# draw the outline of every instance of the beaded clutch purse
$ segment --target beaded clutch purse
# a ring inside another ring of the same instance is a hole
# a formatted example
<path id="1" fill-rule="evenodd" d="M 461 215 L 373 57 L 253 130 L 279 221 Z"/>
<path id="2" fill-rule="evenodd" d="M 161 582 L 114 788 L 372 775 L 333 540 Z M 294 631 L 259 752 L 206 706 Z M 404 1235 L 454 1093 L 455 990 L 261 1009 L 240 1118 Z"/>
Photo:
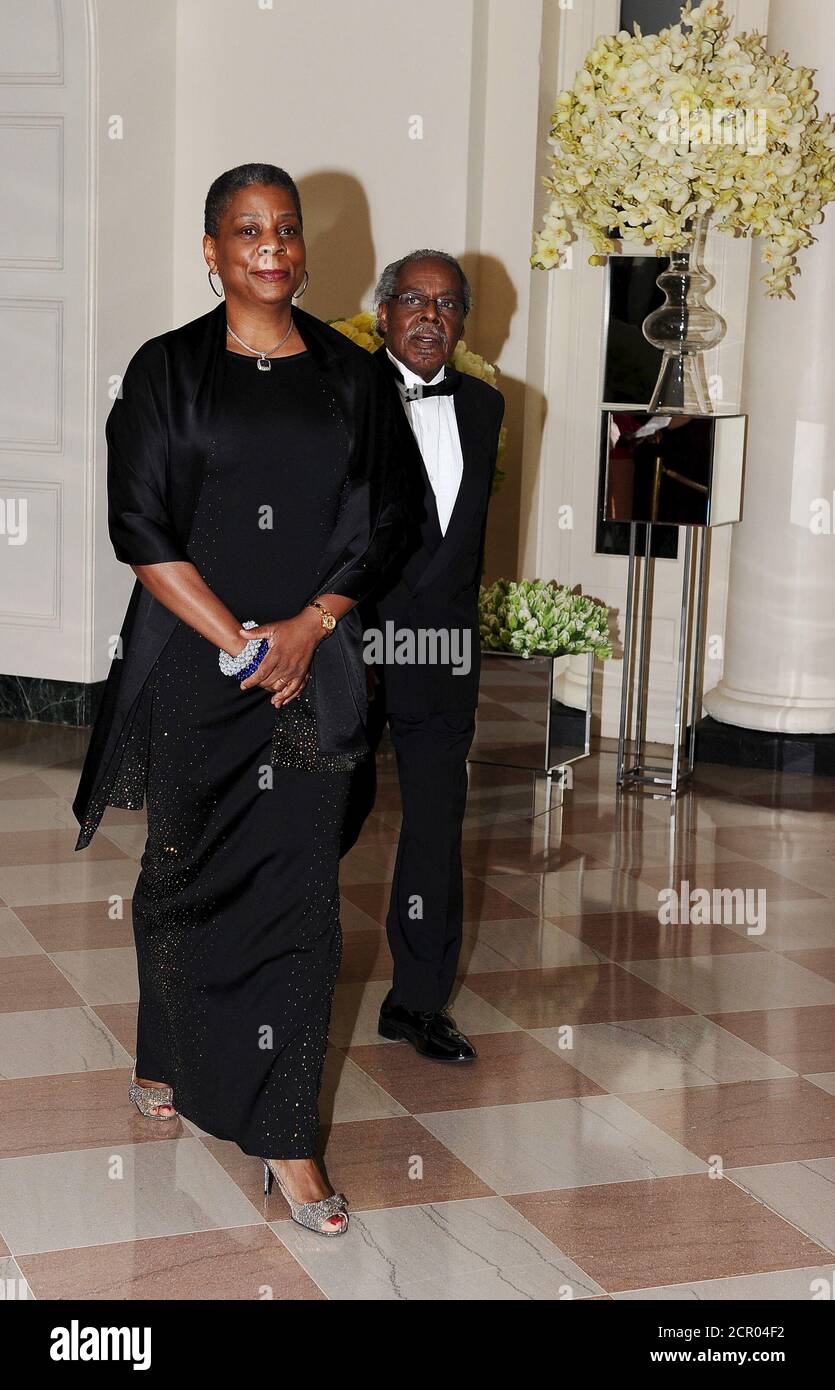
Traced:
<path id="1" fill-rule="evenodd" d="M 271 765 L 310 770 L 352 770 L 363 758 L 364 754 L 323 754 L 319 748 L 314 704 L 308 684 L 297 697 L 276 709 L 272 740 Z"/>

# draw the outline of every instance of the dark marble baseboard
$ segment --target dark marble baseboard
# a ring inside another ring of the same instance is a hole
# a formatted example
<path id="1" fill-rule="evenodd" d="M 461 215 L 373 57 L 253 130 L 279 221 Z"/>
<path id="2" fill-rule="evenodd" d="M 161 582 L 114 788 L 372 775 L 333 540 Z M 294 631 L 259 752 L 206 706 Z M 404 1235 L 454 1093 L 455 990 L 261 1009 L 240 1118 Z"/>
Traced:
<path id="1" fill-rule="evenodd" d="M 696 763 L 714 763 L 782 772 L 835 777 L 835 734 L 795 734 L 757 731 L 718 722 L 708 716 L 697 722 L 695 756 Z"/>
<path id="2" fill-rule="evenodd" d="M 835 734 L 815 735 L 755 731 L 718 722 L 707 716 L 696 725 L 695 762 L 718 764 L 824 776 L 835 776 Z M 105 681 L 88 684 L 0 674 L 0 718 L 88 728 L 94 721 L 104 689 Z"/>
<path id="3" fill-rule="evenodd" d="M 104 688 L 105 681 L 88 684 L 39 678 L 0 674 L 0 718 L 85 728 L 92 724 L 99 706 Z"/>

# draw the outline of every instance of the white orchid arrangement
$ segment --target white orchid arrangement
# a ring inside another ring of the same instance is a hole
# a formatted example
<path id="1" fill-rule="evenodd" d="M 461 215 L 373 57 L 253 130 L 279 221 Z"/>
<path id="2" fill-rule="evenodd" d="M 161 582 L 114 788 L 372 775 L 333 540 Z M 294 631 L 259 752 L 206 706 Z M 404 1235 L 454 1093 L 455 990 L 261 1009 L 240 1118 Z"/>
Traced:
<path id="1" fill-rule="evenodd" d="M 377 331 L 375 313 L 368 311 L 361 311 L 349 317 L 327 321 L 337 330 L 367 351 L 372 352 L 382 345 L 383 339 Z M 499 369 L 471 350 L 462 338 L 456 345 L 451 360 L 452 365 L 461 372 L 483 380 L 494 387 Z M 496 467 L 493 480 L 492 492 L 493 496 L 499 491 L 506 477 L 502 464 L 505 452 L 507 432 L 503 424 L 500 430 Z"/>
<path id="2" fill-rule="evenodd" d="M 692 240 L 694 219 L 710 214 L 715 229 L 735 235 L 763 235 L 764 284 L 770 297 L 792 296 L 791 281 L 798 272 L 796 253 L 815 240 L 809 228 L 822 221 L 824 206 L 835 197 L 835 127 L 831 114 L 818 115 L 812 68 L 790 66 L 787 53 L 768 54 L 765 37 L 755 31 L 730 37 L 731 19 L 724 14 L 723 0 L 707 0 L 695 7 L 687 0 L 678 23 L 646 37 L 638 28 L 598 38 L 570 88 L 559 94 L 549 137 L 551 176 L 541 180 L 552 195 L 541 232 L 536 233 L 531 265 L 546 270 L 558 265 L 573 237 L 572 222 L 586 231 L 595 250 L 590 263 L 601 264 L 618 248 L 612 234 L 654 245 L 658 256 L 683 248 Z"/>
<path id="3" fill-rule="evenodd" d="M 608 627 L 608 611 L 606 607 L 553 581 L 523 580 L 518 582 L 499 579 L 489 588 L 481 587 L 479 595 L 479 617 L 481 645 L 483 650 L 515 652 L 526 658 L 536 655 L 563 655 L 593 652 L 600 660 L 613 656 Z"/>

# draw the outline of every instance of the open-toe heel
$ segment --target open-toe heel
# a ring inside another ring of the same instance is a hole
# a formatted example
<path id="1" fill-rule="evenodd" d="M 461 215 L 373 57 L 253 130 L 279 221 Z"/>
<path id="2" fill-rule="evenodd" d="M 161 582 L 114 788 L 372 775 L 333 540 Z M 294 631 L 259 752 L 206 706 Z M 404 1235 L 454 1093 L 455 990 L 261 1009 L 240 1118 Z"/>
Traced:
<path id="1" fill-rule="evenodd" d="M 269 1159 L 264 1159 L 264 1194 L 269 1195 L 274 1177 L 290 1210 L 292 1220 L 316 1233 L 326 1236 L 338 1236 L 344 1234 L 349 1222 L 349 1215 L 347 1211 L 347 1198 L 342 1193 L 334 1193 L 322 1199 L 305 1203 L 297 1202 L 288 1191 Z M 334 1217 L 342 1217 L 340 1226 L 333 1229 L 326 1229 L 324 1223 Z"/>
<path id="2" fill-rule="evenodd" d="M 141 1114 L 145 1117 L 160 1121 L 169 1121 L 177 1118 L 178 1113 L 173 1107 L 173 1089 L 169 1086 L 147 1087 L 140 1085 L 136 1079 L 136 1062 L 134 1062 L 128 1093 L 129 1099 L 135 1103 Z M 158 1113 L 161 1106 L 172 1106 L 171 1113 Z"/>

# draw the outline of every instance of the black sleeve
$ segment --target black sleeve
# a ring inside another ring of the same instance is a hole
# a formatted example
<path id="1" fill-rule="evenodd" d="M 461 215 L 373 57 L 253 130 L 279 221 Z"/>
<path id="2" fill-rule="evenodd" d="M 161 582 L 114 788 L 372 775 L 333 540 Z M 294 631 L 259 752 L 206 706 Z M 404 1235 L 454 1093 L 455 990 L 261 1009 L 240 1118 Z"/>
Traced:
<path id="1" fill-rule="evenodd" d="M 497 463 L 499 439 L 505 408 L 505 402 L 503 397 L 495 388 L 491 388 L 498 398 L 495 409 L 495 420 L 492 430 L 492 437 L 493 441 L 491 454 L 490 477 L 488 492 L 488 504 L 485 509 L 480 541 L 478 567 L 479 576 L 483 574 L 484 559 L 486 544 L 487 527 L 489 514 L 489 506 Z"/>
<path id="2" fill-rule="evenodd" d="M 491 394 L 496 397 L 494 404 L 494 420 L 491 428 L 493 443 L 491 452 L 489 456 L 491 460 L 490 485 L 490 494 L 491 496 L 498 456 L 499 442 L 505 407 L 504 397 L 496 389 L 491 387 Z"/>
<path id="3" fill-rule="evenodd" d="M 165 367 L 161 349 L 149 342 L 138 350 L 129 363 L 123 377 L 120 394 L 114 402 L 106 421 L 108 524 L 110 538 L 118 561 L 133 565 L 150 564 L 189 559 L 175 530 L 166 504 L 168 461 L 168 446 L 164 399 Z"/>

